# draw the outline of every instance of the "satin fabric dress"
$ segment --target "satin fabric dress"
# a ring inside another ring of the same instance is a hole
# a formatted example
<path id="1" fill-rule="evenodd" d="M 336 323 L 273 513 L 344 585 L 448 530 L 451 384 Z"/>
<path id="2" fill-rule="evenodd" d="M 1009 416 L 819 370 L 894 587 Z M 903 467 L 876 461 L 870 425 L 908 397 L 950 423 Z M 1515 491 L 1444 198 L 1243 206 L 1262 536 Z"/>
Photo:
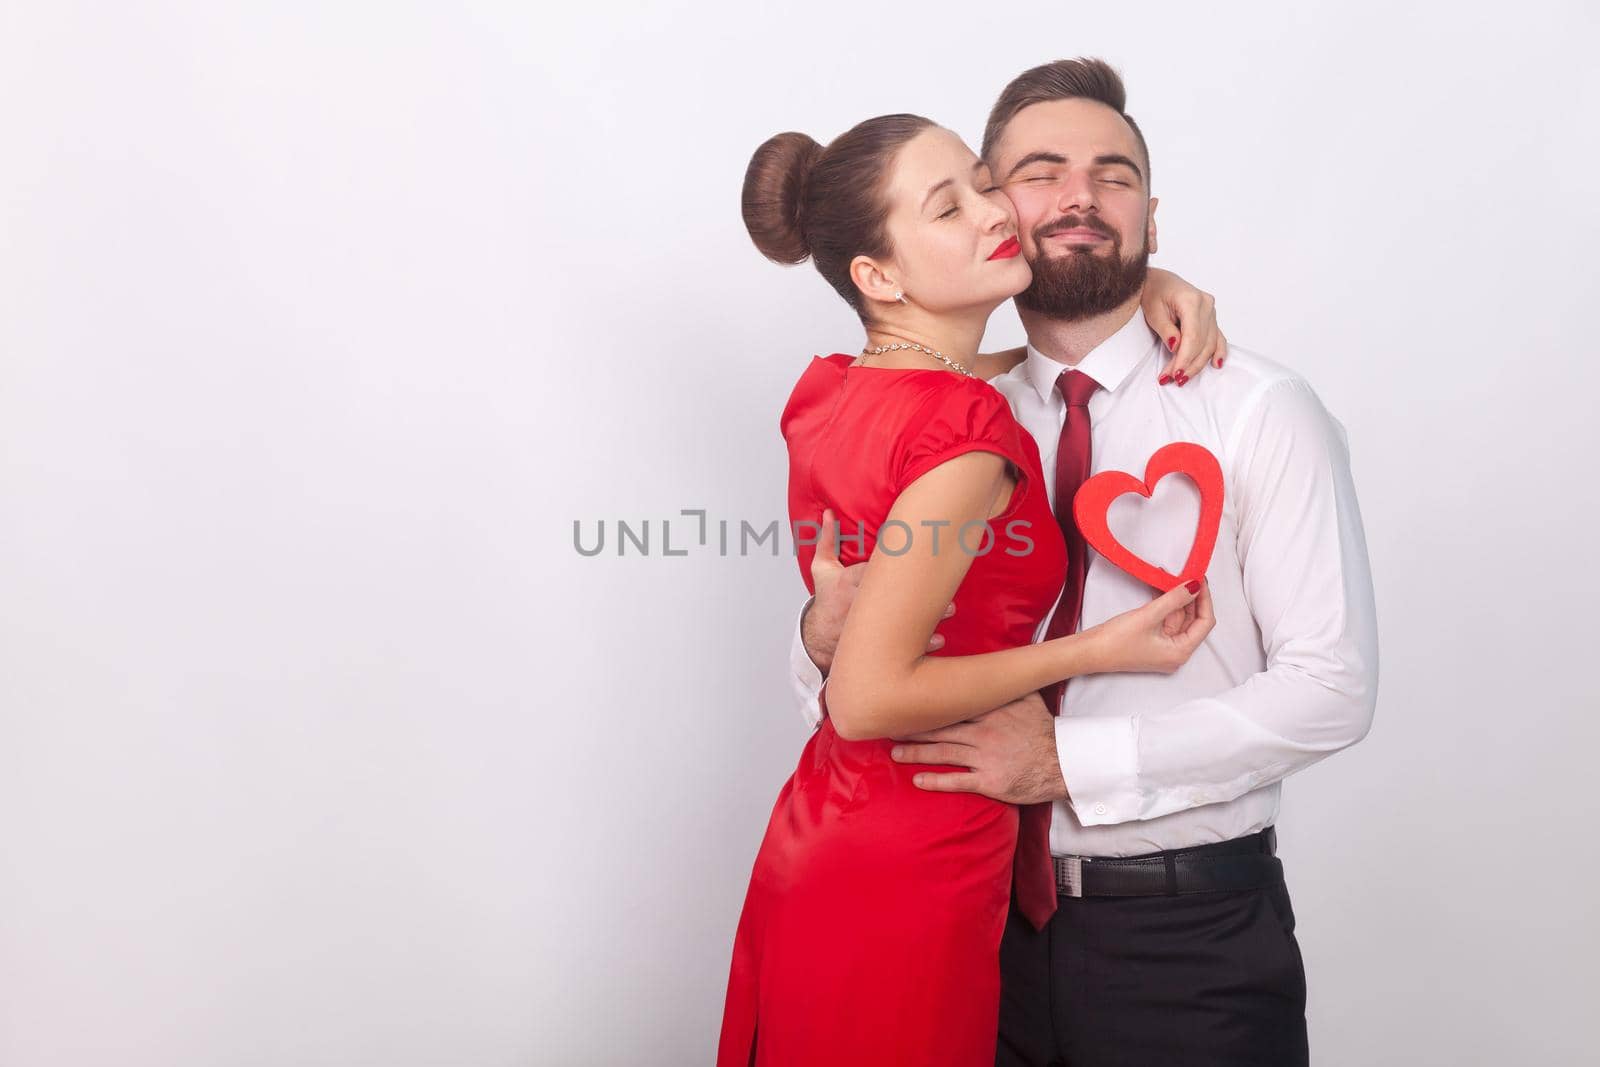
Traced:
<path id="1" fill-rule="evenodd" d="M 998 950 L 1007 913 L 1019 809 L 975 794 L 929 792 L 912 785 L 915 772 L 950 768 L 895 763 L 890 739 L 844 741 L 825 716 L 778 797 L 756 860 L 736 933 L 717 1062 L 720 1067 L 935 1067 L 988 1067 L 994 1062 L 999 996 Z M 967 655 L 1027 644 L 1062 588 L 1066 559 L 1062 537 L 1049 507 L 1035 443 L 1016 423 L 1004 397 L 984 381 L 941 370 L 851 367 L 852 355 L 814 357 L 792 392 L 780 422 L 790 456 L 789 505 L 791 523 L 819 523 L 826 505 L 841 523 L 840 560 L 845 566 L 869 558 L 892 505 L 903 489 L 938 464 L 974 449 L 996 452 L 1010 460 L 1017 483 L 1003 512 L 986 523 L 993 536 L 987 552 L 982 524 L 968 530 L 963 549 L 952 526 L 938 529 L 940 551 L 967 551 L 975 557 L 955 597 L 957 612 L 939 627 L 948 642 L 936 655 Z M 884 530 L 884 551 L 904 551 L 907 531 L 893 525 Z M 801 545 L 798 563 L 809 591 L 813 547 Z M 913 537 L 932 537 L 932 527 L 909 531 Z"/>

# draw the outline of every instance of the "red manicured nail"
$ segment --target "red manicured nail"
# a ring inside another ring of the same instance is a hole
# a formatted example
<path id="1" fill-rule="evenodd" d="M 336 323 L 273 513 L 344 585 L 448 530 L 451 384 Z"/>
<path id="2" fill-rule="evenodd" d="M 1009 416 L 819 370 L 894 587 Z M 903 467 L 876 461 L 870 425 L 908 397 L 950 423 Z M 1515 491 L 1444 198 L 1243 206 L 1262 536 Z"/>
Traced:
<path id="1" fill-rule="evenodd" d="M 1223 365 L 1223 361 L 1219 358 L 1214 361 L 1214 366 L 1220 369 Z"/>
<path id="2" fill-rule="evenodd" d="M 1167 347 L 1174 352 L 1178 342 L 1178 337 L 1174 336 L 1167 339 Z"/>
<path id="3" fill-rule="evenodd" d="M 1177 380 L 1180 387 L 1184 385 L 1190 379 L 1185 372 L 1179 371 L 1177 375 Z"/>
<path id="4" fill-rule="evenodd" d="M 1201 580 L 1195 579 L 1185 583 L 1186 590 L 1192 594 L 1197 594 L 1201 587 Z"/>
<path id="5" fill-rule="evenodd" d="M 1158 384 L 1164 386 L 1168 384 L 1173 380 L 1173 376 L 1170 374 L 1163 374 L 1158 380 Z"/>

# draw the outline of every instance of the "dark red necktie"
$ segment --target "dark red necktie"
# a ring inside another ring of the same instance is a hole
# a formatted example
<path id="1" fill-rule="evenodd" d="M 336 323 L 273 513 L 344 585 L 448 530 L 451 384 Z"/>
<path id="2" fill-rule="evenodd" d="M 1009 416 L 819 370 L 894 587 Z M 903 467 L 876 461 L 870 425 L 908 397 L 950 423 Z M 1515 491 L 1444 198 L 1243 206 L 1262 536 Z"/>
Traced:
<path id="1" fill-rule="evenodd" d="M 1055 462 L 1054 512 L 1066 542 L 1067 566 L 1063 590 L 1046 632 L 1046 640 L 1076 632 L 1082 607 L 1087 548 L 1072 515 L 1073 497 L 1090 474 L 1091 448 L 1089 397 L 1100 387 L 1093 379 L 1076 370 L 1066 370 L 1057 379 L 1056 388 L 1067 404 Z M 1015 866 L 1015 885 L 1019 906 L 1034 928 L 1042 930 L 1056 908 L 1055 874 L 1048 847 L 1052 805 L 1046 802 L 1022 806 Z M 1065 688 L 1064 680 L 1042 691 L 1051 715 L 1059 715 Z"/>

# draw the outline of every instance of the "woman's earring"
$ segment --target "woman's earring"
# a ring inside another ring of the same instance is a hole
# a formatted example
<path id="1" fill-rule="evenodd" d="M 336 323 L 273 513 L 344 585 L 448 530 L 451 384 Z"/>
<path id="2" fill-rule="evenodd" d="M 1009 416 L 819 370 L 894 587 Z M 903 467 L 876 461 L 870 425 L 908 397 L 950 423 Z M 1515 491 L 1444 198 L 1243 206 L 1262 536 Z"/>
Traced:
<path id="1" fill-rule="evenodd" d="M 896 291 L 895 296 L 896 300 L 901 303 L 905 303 L 905 297 L 902 291 Z"/>

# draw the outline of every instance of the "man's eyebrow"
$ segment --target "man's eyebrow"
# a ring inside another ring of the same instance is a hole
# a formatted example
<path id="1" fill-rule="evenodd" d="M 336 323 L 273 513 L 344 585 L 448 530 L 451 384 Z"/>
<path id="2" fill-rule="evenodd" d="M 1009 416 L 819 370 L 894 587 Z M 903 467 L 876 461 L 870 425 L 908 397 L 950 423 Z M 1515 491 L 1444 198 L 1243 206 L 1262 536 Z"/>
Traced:
<path id="1" fill-rule="evenodd" d="M 1008 179 L 1026 166 L 1037 163 L 1064 164 L 1068 162 L 1068 158 L 1057 153 L 1045 151 L 1036 151 L 1021 158 L 1011 169 L 1007 176 Z M 1095 157 L 1093 161 L 1096 166 L 1117 165 L 1124 165 L 1133 170 L 1143 182 L 1144 176 L 1142 170 L 1134 160 L 1122 154 L 1106 154 Z"/>
<path id="2" fill-rule="evenodd" d="M 1067 162 L 1066 157 L 1054 152 L 1044 151 L 1035 151 L 1024 156 L 1011 168 L 1007 175 L 1008 179 L 1018 171 L 1031 164 L 1042 162 L 1056 164 L 1063 164 Z"/>
<path id="3" fill-rule="evenodd" d="M 944 188 L 953 184 L 953 180 L 948 178 L 930 187 L 920 208 L 925 208 L 935 193 Z M 986 165 L 985 160 L 979 159 L 974 165 L 972 169 L 973 173 L 975 173 Z"/>
<path id="4" fill-rule="evenodd" d="M 1144 178 L 1142 170 L 1131 158 L 1120 154 L 1108 154 L 1095 157 L 1094 161 L 1095 165 L 1123 165 L 1134 171 L 1143 182 Z"/>

